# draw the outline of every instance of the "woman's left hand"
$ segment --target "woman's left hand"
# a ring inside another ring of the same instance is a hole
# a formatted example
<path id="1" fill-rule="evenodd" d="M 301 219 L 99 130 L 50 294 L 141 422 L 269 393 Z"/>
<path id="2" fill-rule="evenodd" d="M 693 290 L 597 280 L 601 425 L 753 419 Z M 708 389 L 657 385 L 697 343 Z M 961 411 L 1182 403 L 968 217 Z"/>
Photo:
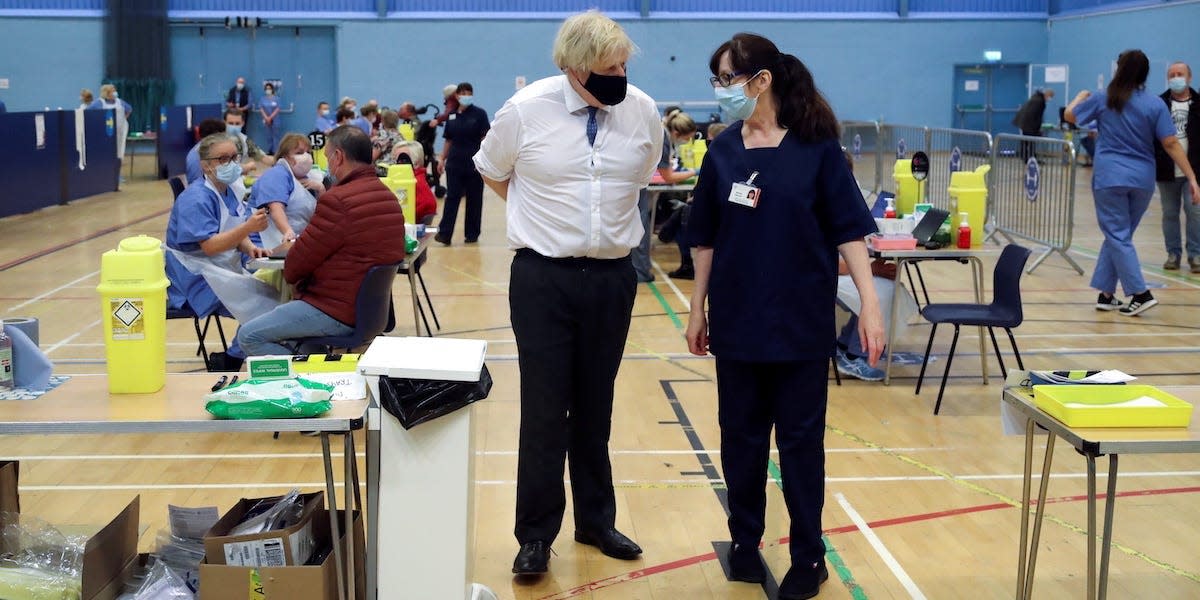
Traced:
<path id="1" fill-rule="evenodd" d="M 269 258 L 271 255 L 271 251 L 267 249 L 256 246 L 251 248 L 249 255 L 250 259 L 265 258 Z"/>
<path id="2" fill-rule="evenodd" d="M 859 317 L 858 332 L 867 356 L 868 362 L 872 367 L 876 366 L 885 346 L 885 334 L 881 312 L 878 306 L 870 308 L 864 306 Z"/>

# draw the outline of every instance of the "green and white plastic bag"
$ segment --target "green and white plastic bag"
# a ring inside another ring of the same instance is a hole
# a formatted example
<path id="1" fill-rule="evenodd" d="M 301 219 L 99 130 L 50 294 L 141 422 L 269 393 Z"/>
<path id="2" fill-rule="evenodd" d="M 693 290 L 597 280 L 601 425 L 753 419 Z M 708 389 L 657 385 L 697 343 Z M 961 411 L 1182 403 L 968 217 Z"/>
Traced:
<path id="1" fill-rule="evenodd" d="M 240 419 L 302 418 L 319 416 L 330 410 L 333 386 L 298 377 L 293 379 L 265 380 L 253 379 L 239 382 L 206 395 L 206 410 L 218 418 Z"/>

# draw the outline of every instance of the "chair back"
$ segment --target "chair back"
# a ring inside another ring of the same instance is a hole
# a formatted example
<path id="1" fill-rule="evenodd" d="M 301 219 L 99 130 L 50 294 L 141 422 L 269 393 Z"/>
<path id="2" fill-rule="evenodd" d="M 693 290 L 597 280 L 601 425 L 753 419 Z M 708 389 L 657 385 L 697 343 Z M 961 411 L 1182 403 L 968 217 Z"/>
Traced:
<path id="1" fill-rule="evenodd" d="M 168 179 L 172 191 L 175 199 L 177 199 L 186 187 L 185 175 L 178 175 Z"/>
<path id="2" fill-rule="evenodd" d="M 1017 244 L 1009 244 L 1003 250 L 995 266 L 993 280 L 994 297 L 992 307 L 999 310 L 1004 314 L 1015 320 L 1006 326 L 1015 327 L 1023 321 L 1023 313 L 1020 289 L 1020 281 L 1026 263 L 1031 253 L 1029 249 Z"/>
<path id="3" fill-rule="evenodd" d="M 392 286 L 400 263 L 392 263 L 372 267 L 367 271 L 356 298 L 356 317 L 355 330 L 352 335 L 360 344 L 379 336 L 387 330 L 392 312 Z"/>

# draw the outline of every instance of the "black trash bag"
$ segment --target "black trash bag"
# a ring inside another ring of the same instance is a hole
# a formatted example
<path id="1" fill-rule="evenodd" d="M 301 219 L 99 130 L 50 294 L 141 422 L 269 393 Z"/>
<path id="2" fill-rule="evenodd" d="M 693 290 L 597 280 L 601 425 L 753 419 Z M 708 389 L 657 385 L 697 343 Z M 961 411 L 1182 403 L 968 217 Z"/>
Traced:
<path id="1" fill-rule="evenodd" d="M 380 377 L 380 403 L 385 410 L 396 418 L 406 430 L 425 422 L 450 413 L 488 396 L 493 382 L 486 365 L 483 365 L 478 382 L 467 382 L 436 380 Z"/>

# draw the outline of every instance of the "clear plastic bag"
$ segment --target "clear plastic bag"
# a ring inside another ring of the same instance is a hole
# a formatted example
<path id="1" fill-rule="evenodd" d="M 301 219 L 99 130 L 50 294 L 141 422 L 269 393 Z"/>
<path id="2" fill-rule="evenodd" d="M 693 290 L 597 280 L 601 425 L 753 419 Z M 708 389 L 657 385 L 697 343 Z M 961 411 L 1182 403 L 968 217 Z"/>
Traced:
<path id="1" fill-rule="evenodd" d="M 66 536 L 57 529 L 38 519 L 5 513 L 0 521 L 7 523 L 0 534 L 4 539 L 3 548 L 11 549 L 0 556 L 0 598 L 30 600 L 79 600 L 82 592 L 82 558 L 87 536 Z"/>
<path id="2" fill-rule="evenodd" d="M 294 489 L 272 504 L 269 500 L 261 500 L 247 511 L 242 521 L 231 530 L 228 535 L 237 536 L 284 529 L 298 522 L 303 514 L 304 508 L 304 501 L 298 489 Z"/>
<path id="3" fill-rule="evenodd" d="M 185 538 L 173 535 L 167 531 L 160 531 L 157 537 L 157 546 L 155 554 L 158 560 L 169 568 L 194 592 L 199 589 L 199 567 L 205 556 L 205 552 L 202 539 Z"/>
<path id="4" fill-rule="evenodd" d="M 194 600 L 195 594 L 178 574 L 163 561 L 159 560 L 154 563 L 141 586 L 129 600 Z"/>

